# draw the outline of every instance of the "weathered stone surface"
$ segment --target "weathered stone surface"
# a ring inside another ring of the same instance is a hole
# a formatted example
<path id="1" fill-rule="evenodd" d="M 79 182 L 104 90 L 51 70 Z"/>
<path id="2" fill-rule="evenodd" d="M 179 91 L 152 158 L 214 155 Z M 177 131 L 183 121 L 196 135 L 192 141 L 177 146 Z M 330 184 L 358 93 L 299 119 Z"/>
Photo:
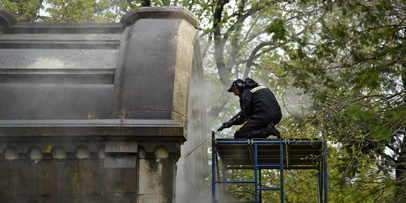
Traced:
<path id="1" fill-rule="evenodd" d="M 196 88 L 192 84 L 192 77 L 200 86 L 203 75 L 197 40 L 197 19 L 185 8 L 145 8 L 129 12 L 120 23 L 18 23 L 8 12 L 0 11 L 0 58 L 2 65 L 0 69 L 0 116 L 0 202 L 164 202 L 171 203 L 174 199 L 176 163 L 180 156 L 180 145 L 186 141 L 187 123 L 193 123 L 193 129 L 205 129 L 204 114 L 191 114 L 191 109 L 202 110 L 201 100 L 195 98 L 190 92 Z M 195 116 L 199 121 L 189 122 L 189 115 Z M 12 149 L 9 157 L 4 156 L 6 149 Z M 193 136 L 201 135 L 194 131 Z M 193 106 L 190 101 L 197 102 Z"/>
<path id="2" fill-rule="evenodd" d="M 160 159 L 140 159 L 139 164 L 140 164 L 139 179 L 139 202 L 141 203 L 156 202 L 150 200 L 161 200 L 157 202 L 172 202 L 173 194 L 171 194 L 173 191 L 169 189 L 174 187 L 174 179 L 175 169 L 174 162 L 171 158 L 164 159 Z"/>
<path id="3" fill-rule="evenodd" d="M 103 177 L 104 181 L 103 188 L 104 186 L 104 191 L 108 193 L 135 193 L 136 191 L 137 174 L 136 170 L 132 169 L 110 169 L 108 168 L 103 170 Z"/>
<path id="4" fill-rule="evenodd" d="M 129 203 L 137 203 L 136 197 L 137 196 L 133 194 L 135 193 L 105 193 L 104 196 L 104 201 L 105 203 L 112 202 Z"/>
<path id="5" fill-rule="evenodd" d="M 53 74 L 58 73 L 63 74 L 72 69 L 80 71 L 81 70 L 99 71 L 109 69 L 115 69 L 118 52 L 117 48 L 119 45 L 119 37 L 114 36 L 111 40 L 117 42 L 116 49 L 64 49 L 57 51 L 50 49 L 23 49 L 19 48 L 11 49 L 0 49 L 0 61 L 2 61 L 2 66 L 0 67 L 2 78 L 6 80 L 6 76 L 10 77 L 11 74 L 27 74 L 27 70 L 33 72 L 28 72 L 29 76 L 35 76 L 36 71 L 40 73 L 39 70 L 43 70 L 45 75 L 46 73 Z M 0 41 L 7 41 L 12 37 L 7 37 L 0 35 Z M 14 82 L 13 80 L 6 81 L 2 80 L 1 83 Z M 53 36 L 43 35 L 44 38 L 49 38 Z M 75 36 L 75 38 L 82 37 L 86 40 L 85 36 Z M 27 34 L 26 40 L 31 40 Z M 17 41 L 21 39 L 13 39 Z M 91 43 L 90 41 L 86 41 L 87 43 Z"/>

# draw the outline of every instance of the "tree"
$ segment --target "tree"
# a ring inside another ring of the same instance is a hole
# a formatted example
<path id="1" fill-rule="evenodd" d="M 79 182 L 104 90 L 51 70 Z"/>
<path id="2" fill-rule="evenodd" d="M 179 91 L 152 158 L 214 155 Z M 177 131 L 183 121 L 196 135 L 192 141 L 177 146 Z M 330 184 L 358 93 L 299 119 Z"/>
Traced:
<path id="1" fill-rule="evenodd" d="M 46 18 L 45 21 L 54 22 L 111 22 L 118 21 L 120 16 L 124 14 L 127 11 L 134 7 L 133 5 L 128 3 L 124 1 L 104 0 L 76 0 L 72 1 L 64 0 L 47 0 L 48 8 L 47 6 L 46 11 L 49 15 L 49 18 Z"/>
<path id="2" fill-rule="evenodd" d="M 242 1 L 237 3 L 228 1 L 214 1 L 206 4 L 209 9 L 193 10 L 193 6 L 188 8 L 199 15 L 201 23 L 208 19 L 211 24 L 206 24 L 207 28 L 203 29 L 202 36 L 204 47 L 203 52 L 206 65 L 214 69 L 207 68 L 206 72 L 211 81 L 222 87 L 220 94 L 217 88 L 207 88 L 217 90 L 208 93 L 215 96 L 211 103 L 211 108 L 208 116 L 214 118 L 218 117 L 229 118 L 232 111 L 239 106 L 229 101 L 226 90 L 230 85 L 232 79 L 250 77 L 272 88 L 277 95 L 288 94 L 298 89 L 288 88 L 295 79 L 287 74 L 278 63 L 283 60 L 288 60 L 283 53 L 288 52 L 299 44 L 304 44 L 318 37 L 311 34 L 315 29 L 317 20 L 323 16 L 318 14 L 322 6 L 299 5 L 287 2 L 275 1 Z M 283 128 L 296 128 L 296 130 L 282 132 L 285 137 L 296 137 L 305 133 L 295 134 L 299 129 L 301 117 L 291 118 L 288 111 L 284 118 Z M 228 189 L 237 193 L 240 200 L 252 200 L 252 193 L 253 189 L 248 185 L 237 185 Z M 290 189 L 289 198 L 292 202 L 305 202 L 305 199 L 296 199 L 304 190 L 295 190 L 301 186 L 295 184 L 296 178 L 285 179 L 287 185 L 296 185 Z M 279 197 L 275 195 L 265 196 L 266 200 L 277 201 Z M 302 184 L 307 185 L 316 183 L 306 179 Z M 308 193 L 312 197 L 317 197 L 315 189 Z M 253 175 L 248 173 L 234 174 L 240 176 L 246 176 Z M 307 137 L 317 137 L 319 133 L 316 133 Z M 304 173 L 300 170 L 300 175 L 312 173 Z M 295 171 L 291 173 L 299 177 Z M 313 126 L 313 130 L 319 130 Z M 311 132 L 307 128 L 305 132 Z"/>
<path id="3" fill-rule="evenodd" d="M 200 13 L 210 13 L 203 16 L 209 18 L 210 26 L 206 28 L 202 34 L 202 38 L 207 38 L 208 43 L 205 50 L 209 50 L 209 46 L 213 46 L 212 55 L 204 58 L 213 61 L 213 65 L 216 69 L 220 83 L 224 90 L 217 96 L 216 101 L 209 112 L 209 117 L 217 117 L 226 105 L 230 98 L 225 90 L 230 86 L 232 80 L 239 78 L 244 78 L 250 76 L 258 76 L 260 80 L 268 80 L 272 71 L 272 67 L 267 68 L 263 68 L 260 60 L 268 57 L 276 59 L 280 57 L 277 52 L 278 48 L 283 45 L 295 41 L 297 36 L 288 37 L 289 34 L 295 35 L 297 33 L 287 33 L 287 27 L 292 26 L 292 22 L 284 19 L 281 14 L 284 10 L 276 11 L 284 8 L 288 3 L 267 0 L 259 1 L 246 1 L 236 2 L 222 0 L 214 1 L 206 5 L 210 8 Z M 256 75 L 251 70 L 256 68 L 268 71 L 267 75 Z M 206 62 L 210 65 L 210 61 Z"/>
<path id="4" fill-rule="evenodd" d="M 30 22 L 35 21 L 40 18 L 42 17 L 40 16 L 39 15 L 39 10 L 44 7 L 43 6 L 43 0 L 25 0 L 13 1 L 7 0 L 4 0 L 0 1 L 0 8 L 2 8 L 14 14 L 18 21 L 26 22 Z"/>
<path id="5" fill-rule="evenodd" d="M 388 201 L 389 197 L 394 202 L 405 202 L 406 180 L 406 164 L 405 160 L 406 150 L 405 138 L 406 108 L 405 84 L 406 79 L 405 58 L 406 53 L 405 38 L 406 15 L 405 11 L 406 3 L 402 1 L 363 1 L 359 0 L 345 1 L 328 1 L 312 2 L 323 7 L 323 18 L 318 19 L 317 28 L 321 30 L 317 35 L 318 40 L 311 43 L 302 44 L 296 48 L 289 50 L 289 59 L 284 64 L 284 70 L 295 78 L 294 85 L 303 89 L 312 96 L 315 102 L 311 113 L 307 118 L 307 122 L 314 124 L 315 128 L 322 129 L 323 133 L 341 149 L 339 158 L 335 166 L 337 178 L 337 189 L 345 195 L 334 196 L 339 201 L 344 201 L 350 187 L 355 197 L 367 199 L 371 197 Z M 384 188 L 394 191 L 392 196 L 385 196 Z M 359 190 L 360 183 L 366 191 Z"/>

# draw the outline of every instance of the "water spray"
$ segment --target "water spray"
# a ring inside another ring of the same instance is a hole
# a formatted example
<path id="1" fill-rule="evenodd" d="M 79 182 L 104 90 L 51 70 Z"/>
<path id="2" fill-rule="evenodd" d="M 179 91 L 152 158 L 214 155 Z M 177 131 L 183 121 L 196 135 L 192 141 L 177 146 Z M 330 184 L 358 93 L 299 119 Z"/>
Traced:
<path id="1" fill-rule="evenodd" d="M 184 156 L 184 160 L 185 159 L 191 154 L 198 148 L 203 144 L 209 139 L 212 138 L 214 139 L 215 134 L 218 132 L 219 132 L 219 130 L 215 131 L 213 129 L 212 134 L 212 135 L 207 137 L 206 139 L 205 139 L 199 144 L 188 153 Z"/>
<path id="2" fill-rule="evenodd" d="M 213 135 L 209 136 L 194 148 L 188 153 L 184 156 L 185 159 L 198 148 L 207 141 L 211 136 L 214 139 L 216 133 L 221 131 L 225 128 L 228 128 L 224 122 L 223 125 L 215 131 L 213 129 L 212 134 Z M 241 117 L 242 111 L 239 112 L 228 121 L 233 121 L 239 117 L 240 115 Z"/>

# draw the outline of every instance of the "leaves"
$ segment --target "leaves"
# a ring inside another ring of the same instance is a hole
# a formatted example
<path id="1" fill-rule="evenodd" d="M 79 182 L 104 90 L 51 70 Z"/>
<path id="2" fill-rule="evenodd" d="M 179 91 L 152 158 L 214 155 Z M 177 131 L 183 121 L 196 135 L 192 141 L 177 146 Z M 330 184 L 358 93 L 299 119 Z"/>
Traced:
<path id="1" fill-rule="evenodd" d="M 284 26 L 284 22 L 282 19 L 278 18 L 275 18 L 271 23 L 266 29 L 267 32 L 273 34 L 272 39 L 275 40 L 284 40 L 287 32 Z"/>
<path id="2" fill-rule="evenodd" d="M 314 123 L 328 133 L 330 139 L 338 142 L 342 153 L 342 162 L 338 162 L 337 166 L 341 175 L 340 185 L 344 185 L 348 188 L 350 183 L 355 185 L 360 182 L 359 177 L 367 173 L 361 168 L 372 167 L 369 172 L 379 174 L 380 179 L 390 180 L 391 176 L 385 171 L 376 170 L 372 166 L 376 163 L 379 168 L 390 167 L 392 171 L 399 167 L 396 164 L 399 160 L 396 154 L 388 153 L 387 146 L 395 146 L 394 151 L 405 152 L 404 139 L 393 139 L 401 134 L 404 138 L 406 119 L 397 116 L 406 114 L 405 108 L 404 74 L 399 72 L 399 68 L 404 69 L 404 60 L 406 53 L 399 45 L 404 43 L 405 12 L 398 9 L 406 7 L 404 2 L 392 1 L 369 2 L 365 1 L 350 1 L 345 4 L 340 0 L 329 4 L 329 8 L 324 11 L 331 14 L 322 20 L 323 31 L 320 35 L 321 41 L 311 49 L 301 47 L 301 51 L 307 50 L 305 57 L 299 57 L 287 62 L 285 70 L 293 74 L 296 80 L 295 86 L 303 88 L 312 94 L 318 105 L 314 106 L 315 114 L 310 118 L 320 120 Z M 358 196 L 367 197 L 364 192 L 351 194 L 341 188 L 340 191 L 345 193 L 346 198 L 351 197 L 352 201 L 356 201 Z M 382 187 L 381 183 L 363 185 L 363 188 L 371 187 L 373 191 L 379 191 L 372 188 Z M 353 157 L 365 158 L 366 162 L 359 160 Z M 372 181 L 369 176 L 365 176 L 365 181 Z M 347 166 L 350 159 L 351 167 Z M 375 193 L 370 195 L 384 195 Z M 389 198 L 393 196 L 384 194 Z M 397 129 L 396 134 L 393 129 Z M 319 60 L 311 60 L 315 58 Z"/>
<path id="3" fill-rule="evenodd" d="M 35 21 L 39 17 L 38 14 L 38 10 L 44 7 L 42 6 L 43 1 L 41 0 L 27 0 L 15 1 L 7 0 L 3 0 L 1 1 L 0 2 L 0 8 L 2 8 L 14 14 L 18 21 L 25 22 L 31 22 Z"/>

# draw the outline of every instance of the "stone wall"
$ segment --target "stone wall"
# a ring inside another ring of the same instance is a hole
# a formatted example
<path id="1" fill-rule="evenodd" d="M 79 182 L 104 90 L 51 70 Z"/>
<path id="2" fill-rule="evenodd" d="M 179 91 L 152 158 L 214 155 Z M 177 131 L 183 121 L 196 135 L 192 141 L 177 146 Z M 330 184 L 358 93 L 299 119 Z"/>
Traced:
<path id="1" fill-rule="evenodd" d="M 138 203 L 177 202 L 175 195 L 177 164 L 180 157 L 182 144 L 193 146 L 205 136 L 205 103 L 190 92 L 199 89 L 203 90 L 203 75 L 197 36 L 197 20 L 188 10 L 178 7 L 136 9 L 126 14 L 120 23 L 18 23 L 8 11 L 0 11 L 0 60 L 2 64 L 0 68 L 0 96 L 0 202 L 134 202 Z"/>

